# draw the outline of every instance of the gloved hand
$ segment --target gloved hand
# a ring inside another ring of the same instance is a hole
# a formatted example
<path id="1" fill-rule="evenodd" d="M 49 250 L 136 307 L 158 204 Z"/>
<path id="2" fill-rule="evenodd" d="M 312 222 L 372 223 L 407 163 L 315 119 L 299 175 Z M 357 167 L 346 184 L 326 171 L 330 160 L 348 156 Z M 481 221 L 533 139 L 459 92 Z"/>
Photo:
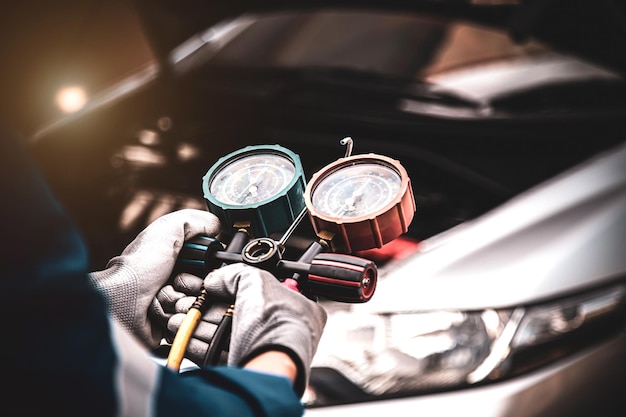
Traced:
<path id="1" fill-rule="evenodd" d="M 191 209 L 184 209 L 162 216 L 149 225 L 127 246 L 120 256 L 112 258 L 108 263 L 105 270 L 91 273 L 90 277 L 93 284 L 107 299 L 109 308 L 114 317 L 125 327 L 151 348 L 157 348 L 166 332 L 164 325 L 150 318 L 149 311 L 154 309 L 153 303 L 157 293 L 170 279 L 178 254 L 186 240 L 198 234 L 203 234 L 213 237 L 219 232 L 219 222 L 216 216 L 206 211 Z"/>
<path id="2" fill-rule="evenodd" d="M 289 354 L 298 367 L 298 374 L 294 385 L 297 392 L 301 395 L 304 391 L 309 378 L 311 362 L 316 351 L 326 320 L 326 312 L 319 304 L 284 286 L 269 272 L 244 264 L 238 263 L 222 267 L 211 272 L 202 282 L 209 296 L 220 300 L 220 305 L 209 309 L 196 329 L 193 342 L 197 348 L 188 350 L 197 357 L 189 357 L 195 361 L 204 357 L 215 329 L 227 305 L 231 303 L 235 303 L 228 355 L 228 364 L 242 366 L 257 355 L 270 350 L 278 350 Z M 181 274 L 176 280 L 174 289 L 180 291 L 199 291 L 198 278 L 188 274 Z M 169 319 L 168 328 L 176 333 L 182 320 L 182 314 L 175 314 Z M 176 302 L 176 310 L 183 314 L 193 301 L 183 297 Z"/>
<path id="3" fill-rule="evenodd" d="M 184 319 L 186 314 L 200 293 L 203 286 L 204 279 L 188 273 L 181 273 L 175 277 L 172 283 L 163 287 L 157 295 L 151 311 L 153 317 L 167 329 L 166 338 L 171 344 Z M 187 345 L 185 356 L 200 366 L 204 366 L 209 345 L 224 314 L 232 304 L 232 296 L 226 299 L 208 295 L 204 306 L 204 313 Z M 222 362 L 227 362 L 224 358 Z"/>

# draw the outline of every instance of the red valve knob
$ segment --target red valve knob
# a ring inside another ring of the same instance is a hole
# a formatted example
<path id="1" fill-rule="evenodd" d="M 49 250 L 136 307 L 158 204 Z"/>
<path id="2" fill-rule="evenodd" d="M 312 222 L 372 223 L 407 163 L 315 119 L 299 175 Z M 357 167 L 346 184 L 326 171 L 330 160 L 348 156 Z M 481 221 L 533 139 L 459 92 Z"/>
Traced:
<path id="1" fill-rule="evenodd" d="M 308 286 L 311 292 L 318 296 L 337 301 L 351 303 L 361 303 L 366 302 L 373 296 L 377 281 L 377 266 L 371 261 L 350 255 L 330 253 L 323 253 L 318 255 L 312 260 L 308 275 Z"/>

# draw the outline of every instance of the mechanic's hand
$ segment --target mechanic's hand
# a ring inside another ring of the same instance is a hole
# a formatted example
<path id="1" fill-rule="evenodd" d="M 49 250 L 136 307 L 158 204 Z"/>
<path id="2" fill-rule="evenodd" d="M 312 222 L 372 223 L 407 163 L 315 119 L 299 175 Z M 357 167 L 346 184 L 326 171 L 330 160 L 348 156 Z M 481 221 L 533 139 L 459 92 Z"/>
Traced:
<path id="1" fill-rule="evenodd" d="M 191 209 L 183 209 L 160 217 L 143 230 L 125 249 L 120 256 L 114 257 L 109 261 L 105 270 L 91 273 L 90 276 L 94 285 L 107 299 L 110 311 L 117 320 L 151 348 L 157 348 L 166 331 L 161 322 L 150 320 L 149 313 L 157 293 L 170 279 L 178 255 L 185 241 L 198 234 L 204 234 L 213 237 L 219 232 L 219 221 L 214 215 L 206 211 Z"/>
<path id="2" fill-rule="evenodd" d="M 211 307 L 196 330 L 194 337 L 196 347 L 201 350 L 192 350 L 197 357 L 191 360 L 202 358 L 208 349 L 208 341 L 212 338 L 215 328 L 228 304 L 235 303 L 228 358 L 228 364 L 242 366 L 257 355 L 270 350 L 283 351 L 291 356 L 298 368 L 298 373 L 295 383 L 296 390 L 301 396 L 308 381 L 311 362 L 316 351 L 326 320 L 326 312 L 319 304 L 284 286 L 270 272 L 240 263 L 220 267 L 213 271 L 204 279 L 203 284 L 210 297 L 219 299 L 221 303 L 219 307 Z M 198 278 L 187 274 L 181 274 L 178 278 L 175 290 L 181 290 L 185 287 L 194 291 L 199 291 Z M 170 317 L 168 328 L 175 332 L 182 321 L 182 313 Z M 178 311 L 185 312 L 192 303 L 182 298 L 176 303 Z"/>
<path id="3" fill-rule="evenodd" d="M 166 338 L 171 344 L 184 319 L 186 314 L 200 293 L 203 286 L 204 279 L 188 273 L 181 273 L 175 277 L 172 283 L 162 288 L 157 295 L 152 308 L 152 317 L 168 329 Z M 187 345 L 185 356 L 199 366 L 205 366 L 205 358 L 211 341 L 219 323 L 232 302 L 232 297 L 225 299 L 208 295 L 203 305 L 204 313 Z M 226 362 L 227 358 L 221 358 L 220 362 Z"/>

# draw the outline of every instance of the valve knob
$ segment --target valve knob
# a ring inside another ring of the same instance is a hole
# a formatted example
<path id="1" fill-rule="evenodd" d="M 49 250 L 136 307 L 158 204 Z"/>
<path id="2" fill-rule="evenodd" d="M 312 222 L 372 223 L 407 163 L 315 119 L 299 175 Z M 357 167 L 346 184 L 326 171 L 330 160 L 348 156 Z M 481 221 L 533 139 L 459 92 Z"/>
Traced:
<path id="1" fill-rule="evenodd" d="M 190 273 L 200 277 L 205 277 L 208 273 L 219 265 L 214 256 L 215 252 L 223 250 L 224 248 L 221 242 L 214 238 L 203 235 L 197 235 L 184 242 L 177 260 L 174 273 L 176 274 L 182 272 Z"/>
<path id="2" fill-rule="evenodd" d="M 371 261 L 350 255 L 330 253 L 321 253 L 312 260 L 308 275 L 308 286 L 311 292 L 318 296 L 337 301 L 349 303 L 360 303 L 367 302 L 372 296 L 375 290 L 377 281 L 377 266 Z"/>

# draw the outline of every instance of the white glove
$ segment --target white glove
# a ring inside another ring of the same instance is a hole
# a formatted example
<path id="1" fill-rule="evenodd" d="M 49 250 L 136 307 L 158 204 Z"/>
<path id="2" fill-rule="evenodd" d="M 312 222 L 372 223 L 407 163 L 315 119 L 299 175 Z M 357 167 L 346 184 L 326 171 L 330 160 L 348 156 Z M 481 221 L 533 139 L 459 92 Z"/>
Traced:
<path id="1" fill-rule="evenodd" d="M 209 303 L 218 298 L 219 303 L 209 308 L 196 330 L 187 353 L 195 356 L 192 360 L 204 357 L 211 339 L 227 305 L 231 303 L 235 303 L 228 355 L 228 364 L 242 366 L 259 354 L 273 349 L 288 353 L 297 365 L 298 373 L 294 387 L 299 394 L 303 393 L 309 378 L 311 362 L 315 353 L 326 322 L 326 313 L 320 305 L 280 283 L 271 273 L 245 264 L 238 263 L 225 266 L 213 271 L 204 279 L 203 284 L 209 295 Z M 188 274 L 180 274 L 175 283 L 175 290 L 195 293 L 198 288 L 198 278 Z M 194 298 L 182 297 L 175 304 L 178 311 L 182 313 L 187 311 Z M 175 332 L 181 324 L 183 314 L 175 314 L 169 319 L 168 328 Z M 191 349 L 192 342 L 196 348 Z"/>
<path id="2" fill-rule="evenodd" d="M 169 330 L 165 338 L 172 344 L 174 338 L 184 319 L 186 314 L 200 293 L 203 286 L 204 279 L 188 273 L 182 273 L 176 276 L 172 284 L 168 284 L 159 291 L 153 304 L 152 314 L 155 319 Z M 215 297 L 209 295 L 203 306 L 203 314 L 186 348 L 185 356 L 199 366 L 204 367 L 207 353 L 217 327 L 232 301 Z M 221 358 L 220 363 L 226 363 L 227 358 Z"/>
<path id="3" fill-rule="evenodd" d="M 125 249 L 120 256 L 112 258 L 108 263 L 105 270 L 91 273 L 90 276 L 93 284 L 107 298 L 109 309 L 115 318 L 149 347 L 156 348 L 167 331 L 159 321 L 151 321 L 149 310 L 154 309 L 153 302 L 157 293 L 170 279 L 176 260 L 184 242 L 195 235 L 202 234 L 214 237 L 219 231 L 219 222 L 216 216 L 206 211 L 191 209 L 183 209 L 160 217 L 143 230 Z"/>

